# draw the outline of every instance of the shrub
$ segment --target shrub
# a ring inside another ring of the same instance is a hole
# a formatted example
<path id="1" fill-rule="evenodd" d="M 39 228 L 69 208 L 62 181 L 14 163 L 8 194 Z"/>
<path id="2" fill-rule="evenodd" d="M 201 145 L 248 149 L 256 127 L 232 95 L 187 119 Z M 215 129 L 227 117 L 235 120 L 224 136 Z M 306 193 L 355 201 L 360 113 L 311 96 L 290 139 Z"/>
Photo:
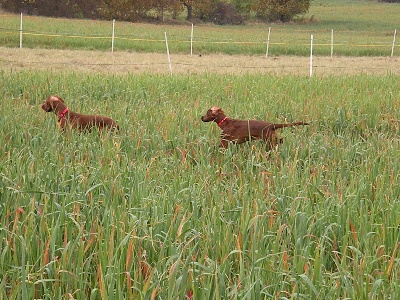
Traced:
<path id="1" fill-rule="evenodd" d="M 210 20 L 208 21 L 211 21 L 216 24 L 221 25 L 231 24 L 232 25 L 238 25 L 243 24 L 244 21 L 242 17 L 238 12 L 236 8 L 230 3 L 220 2 L 218 2 L 215 8 L 211 11 L 210 16 Z"/>

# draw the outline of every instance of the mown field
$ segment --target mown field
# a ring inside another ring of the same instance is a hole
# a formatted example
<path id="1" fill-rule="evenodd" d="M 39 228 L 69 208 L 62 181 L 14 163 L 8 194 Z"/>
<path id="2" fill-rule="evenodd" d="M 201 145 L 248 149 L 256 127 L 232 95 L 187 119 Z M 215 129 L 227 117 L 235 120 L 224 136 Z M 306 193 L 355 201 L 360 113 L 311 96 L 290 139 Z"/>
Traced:
<path id="1" fill-rule="evenodd" d="M 333 76 L 311 79 L 299 76 L 219 75 L 114 75 L 26 70 L 22 71 L 0 71 L 1 116 L 0 123 L 0 299 L 396 299 L 400 298 L 399 219 L 400 201 L 400 76 Z M 304 120 L 310 122 L 310 126 L 280 131 L 285 140 L 280 148 L 267 154 L 263 145 L 255 142 L 221 151 L 217 146 L 219 131 L 215 124 L 202 123 L 199 118 L 212 105 L 221 105 L 231 117 L 264 119 L 278 122 Z M 108 115 L 118 121 L 122 129 L 118 134 L 79 134 L 75 132 L 59 133 L 55 116 L 40 109 L 40 104 L 51 94 L 58 94 L 63 97 L 71 110 Z"/>
<path id="2" fill-rule="evenodd" d="M 317 0 L 312 2 L 309 12 L 290 24 L 250 22 L 244 26 L 217 26 L 195 22 L 193 37 L 193 54 L 223 53 L 233 55 L 266 55 L 268 31 L 271 26 L 271 33 L 268 50 L 269 55 L 309 55 L 311 35 L 313 35 L 314 55 L 331 55 L 331 31 L 334 30 L 334 55 L 359 56 L 391 56 L 394 33 L 398 29 L 400 9 L 398 4 L 383 3 L 376 1 L 359 1 L 343 0 L 329 1 Z M 47 18 L 23 15 L 23 48 L 77 49 L 111 51 L 112 21 L 78 20 Z M 184 22 L 184 13 L 178 21 L 179 25 L 163 24 L 152 24 L 132 23 L 116 21 L 114 51 L 157 52 L 165 53 L 165 33 L 167 33 L 170 52 L 190 54 L 191 23 Z M 1 14 L 0 33 L 0 45 L 10 47 L 19 47 L 20 15 L 2 13 Z M 395 47 L 394 55 L 399 56 L 399 42 Z"/>

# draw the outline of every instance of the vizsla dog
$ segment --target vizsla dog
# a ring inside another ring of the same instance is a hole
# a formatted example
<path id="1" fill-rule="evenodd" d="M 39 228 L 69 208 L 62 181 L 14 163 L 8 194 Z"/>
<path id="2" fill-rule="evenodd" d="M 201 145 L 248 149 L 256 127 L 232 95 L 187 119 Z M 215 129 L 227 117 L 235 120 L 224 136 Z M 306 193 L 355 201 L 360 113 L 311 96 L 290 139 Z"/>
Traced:
<path id="1" fill-rule="evenodd" d="M 53 111 L 58 117 L 58 122 L 61 128 L 64 130 L 66 129 L 67 125 L 74 129 L 78 129 L 80 131 L 89 131 L 96 126 L 99 129 L 119 130 L 118 124 L 110 118 L 105 116 L 91 115 L 86 115 L 77 113 L 70 111 L 64 103 L 63 99 L 58 96 L 50 96 L 41 107 L 44 111 L 49 112 Z"/>
<path id="2" fill-rule="evenodd" d="M 283 124 L 278 124 L 255 120 L 240 120 L 227 118 L 223 110 L 219 107 L 213 106 L 207 111 L 206 115 L 202 116 L 201 119 L 204 122 L 209 122 L 214 121 L 222 130 L 220 143 L 219 144 L 220 147 L 227 148 L 229 142 L 237 143 L 238 144 L 243 143 L 252 139 L 257 140 L 262 140 L 268 142 L 268 148 L 272 149 L 280 143 L 282 143 L 282 139 L 278 139 L 278 136 L 276 130 L 285 127 L 290 127 L 300 125 L 308 125 L 308 123 L 303 122 L 299 122 Z"/>

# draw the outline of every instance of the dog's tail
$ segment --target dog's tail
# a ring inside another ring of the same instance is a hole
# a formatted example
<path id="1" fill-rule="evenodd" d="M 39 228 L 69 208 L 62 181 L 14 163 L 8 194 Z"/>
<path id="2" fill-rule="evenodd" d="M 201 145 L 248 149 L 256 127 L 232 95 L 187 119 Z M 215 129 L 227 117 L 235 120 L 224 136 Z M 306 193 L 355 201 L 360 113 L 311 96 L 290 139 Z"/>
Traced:
<path id="1" fill-rule="evenodd" d="M 274 123 L 270 125 L 271 129 L 274 130 L 286 127 L 290 127 L 302 125 L 309 125 L 309 123 L 305 122 L 295 122 L 291 123 L 277 124 Z"/>

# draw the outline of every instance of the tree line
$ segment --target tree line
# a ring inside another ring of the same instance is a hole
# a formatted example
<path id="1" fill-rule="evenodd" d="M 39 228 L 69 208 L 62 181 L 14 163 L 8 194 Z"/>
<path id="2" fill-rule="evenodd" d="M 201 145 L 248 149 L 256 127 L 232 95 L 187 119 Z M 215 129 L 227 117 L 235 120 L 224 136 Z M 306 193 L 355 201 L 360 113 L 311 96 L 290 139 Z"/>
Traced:
<path id="1" fill-rule="evenodd" d="M 3 9 L 10 12 L 55 17 L 101 19 L 114 19 L 133 22 L 144 21 L 164 21 L 167 17 L 170 19 L 176 19 L 180 14 L 185 14 L 186 20 L 191 21 L 199 20 L 219 24 L 242 24 L 252 16 L 258 19 L 268 21 L 278 21 L 285 22 L 293 20 L 296 16 L 304 14 L 309 10 L 311 0 L 198 0 L 84 0 L 31 0 L 27 1 L 15 0 L 0 0 L 0 4 Z"/>

